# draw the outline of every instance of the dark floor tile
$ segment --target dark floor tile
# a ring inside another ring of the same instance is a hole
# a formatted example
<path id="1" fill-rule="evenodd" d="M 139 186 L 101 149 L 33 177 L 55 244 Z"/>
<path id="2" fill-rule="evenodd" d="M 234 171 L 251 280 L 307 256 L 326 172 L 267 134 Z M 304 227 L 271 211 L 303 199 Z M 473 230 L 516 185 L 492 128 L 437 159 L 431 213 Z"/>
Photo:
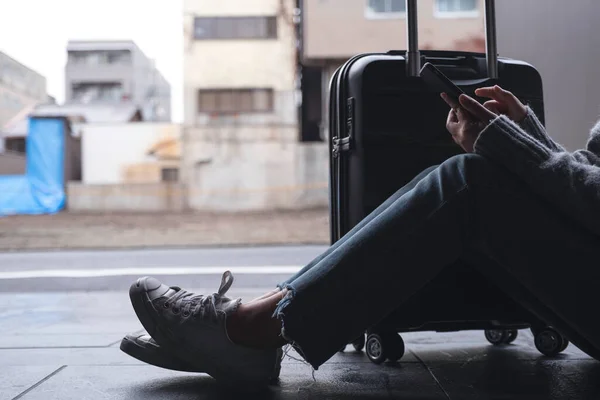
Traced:
<path id="1" fill-rule="evenodd" d="M 429 367 L 451 399 L 502 399 L 545 400 L 596 399 L 600 398 L 600 363 L 592 360 L 546 360 L 542 359 L 535 361 L 517 360 L 499 356 L 495 353 L 490 353 L 485 362 L 445 363 L 441 362 L 430 364 Z"/>
<path id="2" fill-rule="evenodd" d="M 281 378 L 278 384 L 259 394 L 247 395 L 233 392 L 229 389 L 219 385 L 211 378 L 202 374 L 185 374 L 162 370 L 146 366 L 124 366 L 68 367 L 59 374 L 28 393 L 25 400 L 111 399 L 143 400 L 194 399 L 293 399 L 373 399 L 396 398 L 425 399 L 445 399 L 444 395 L 426 368 L 417 363 L 377 366 L 370 364 L 337 364 L 325 365 L 315 372 L 314 381 L 309 366 L 298 363 L 285 365 Z"/>
<path id="3" fill-rule="evenodd" d="M 505 358 L 511 360 L 537 360 L 545 357 L 535 348 L 533 336 L 528 330 L 521 330 L 515 342 L 509 345 L 493 346 L 484 337 L 483 332 L 478 331 L 450 333 L 412 333 L 405 336 L 407 350 L 413 353 L 425 362 L 467 362 L 486 361 L 491 355 L 496 359 Z M 569 359 L 577 359 L 590 360 L 590 357 L 571 344 L 567 349 L 555 358 L 560 360 Z"/>

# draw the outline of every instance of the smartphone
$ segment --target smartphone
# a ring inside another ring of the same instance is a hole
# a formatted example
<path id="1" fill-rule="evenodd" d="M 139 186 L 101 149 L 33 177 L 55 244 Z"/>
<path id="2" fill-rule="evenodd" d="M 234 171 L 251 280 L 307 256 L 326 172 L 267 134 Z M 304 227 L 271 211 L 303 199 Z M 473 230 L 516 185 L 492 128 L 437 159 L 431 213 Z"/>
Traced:
<path id="1" fill-rule="evenodd" d="M 440 93 L 445 93 L 457 104 L 459 104 L 459 96 L 465 93 L 457 86 L 437 68 L 432 64 L 428 62 L 421 68 L 420 75 L 427 84 L 429 86 Z"/>

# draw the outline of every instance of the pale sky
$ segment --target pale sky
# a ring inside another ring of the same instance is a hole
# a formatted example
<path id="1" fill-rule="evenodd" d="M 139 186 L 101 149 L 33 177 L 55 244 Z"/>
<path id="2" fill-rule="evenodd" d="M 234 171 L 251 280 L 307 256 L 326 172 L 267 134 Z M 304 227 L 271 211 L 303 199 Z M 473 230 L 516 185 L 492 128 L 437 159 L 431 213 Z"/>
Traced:
<path id="1" fill-rule="evenodd" d="M 133 39 L 147 56 L 156 60 L 156 65 L 172 86 L 172 119 L 178 123 L 183 119 L 182 92 L 182 51 L 183 45 L 182 0 L 0 0 L 0 50 L 43 75 L 47 78 L 47 91 L 61 103 L 64 99 L 64 68 L 66 61 L 66 44 L 69 39 Z"/>

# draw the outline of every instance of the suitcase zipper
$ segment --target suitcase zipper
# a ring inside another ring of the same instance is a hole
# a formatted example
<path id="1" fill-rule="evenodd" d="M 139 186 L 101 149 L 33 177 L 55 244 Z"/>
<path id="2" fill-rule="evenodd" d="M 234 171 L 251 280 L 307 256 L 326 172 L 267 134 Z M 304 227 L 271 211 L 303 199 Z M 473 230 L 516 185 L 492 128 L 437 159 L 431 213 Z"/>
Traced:
<path id="1" fill-rule="evenodd" d="M 354 117 L 355 99 L 352 97 L 347 99 L 346 112 L 346 137 L 340 138 L 337 136 L 333 138 L 333 156 L 337 158 L 340 152 L 350 151 L 352 149 L 354 132 Z"/>
<path id="2" fill-rule="evenodd" d="M 333 156 L 337 158 L 338 157 L 340 152 L 347 151 L 351 149 L 351 136 L 340 139 L 336 137 L 333 138 Z"/>

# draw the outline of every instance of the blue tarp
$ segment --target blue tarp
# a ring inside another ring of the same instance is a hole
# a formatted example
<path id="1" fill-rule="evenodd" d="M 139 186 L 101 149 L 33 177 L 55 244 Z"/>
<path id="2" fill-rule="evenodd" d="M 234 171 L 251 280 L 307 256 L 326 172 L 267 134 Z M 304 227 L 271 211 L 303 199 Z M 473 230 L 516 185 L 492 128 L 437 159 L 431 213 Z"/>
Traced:
<path id="1" fill-rule="evenodd" d="M 0 215 L 25 214 L 50 214 L 58 212 L 64 208 L 66 199 L 64 184 L 65 123 L 63 119 L 40 118 L 30 118 L 26 147 L 26 174 L 19 176 L 0 176 Z"/>

